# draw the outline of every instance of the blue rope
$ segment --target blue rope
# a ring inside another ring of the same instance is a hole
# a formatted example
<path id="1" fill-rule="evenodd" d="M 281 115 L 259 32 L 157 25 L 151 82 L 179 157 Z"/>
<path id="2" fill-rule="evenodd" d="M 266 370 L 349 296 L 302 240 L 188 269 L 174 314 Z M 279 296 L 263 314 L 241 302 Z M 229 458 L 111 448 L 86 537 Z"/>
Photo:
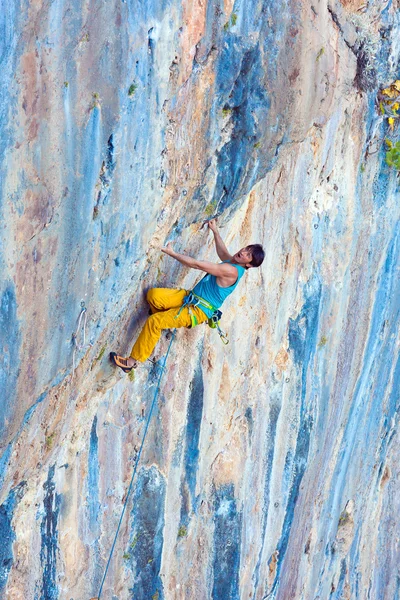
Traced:
<path id="1" fill-rule="evenodd" d="M 140 448 L 136 460 L 135 465 L 126 497 L 121 514 L 112 546 L 103 577 L 97 598 L 99 600 L 100 599 L 104 584 L 118 536 L 128 501 L 132 488 L 134 479 L 144 444 L 152 414 L 159 392 L 162 376 L 164 372 L 166 363 L 175 334 L 175 330 L 174 330 L 165 356 L 164 363 L 159 376 L 157 386 L 149 412 Z"/>

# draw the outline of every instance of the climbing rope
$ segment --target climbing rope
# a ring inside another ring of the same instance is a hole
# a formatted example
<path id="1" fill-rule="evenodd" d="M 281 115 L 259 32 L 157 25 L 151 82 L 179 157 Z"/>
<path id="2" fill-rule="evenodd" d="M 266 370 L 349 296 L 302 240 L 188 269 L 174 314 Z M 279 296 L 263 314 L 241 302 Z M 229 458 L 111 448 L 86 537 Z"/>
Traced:
<path id="1" fill-rule="evenodd" d="M 75 355 L 77 350 L 80 351 L 85 347 L 86 331 L 87 311 L 84 300 L 81 303 L 81 311 L 78 319 L 78 323 L 76 331 L 72 335 L 74 345 L 73 356 L 73 362 L 72 377 L 74 376 L 75 366 Z M 81 321 L 84 314 L 83 333 L 83 342 L 82 347 L 78 342 L 78 336 L 80 329 Z"/>
<path id="2" fill-rule="evenodd" d="M 159 393 L 162 376 L 164 372 L 167 360 L 173 340 L 175 336 L 175 330 L 173 330 L 170 341 L 161 371 L 158 380 L 157 385 L 147 420 L 140 448 L 135 461 L 135 464 L 130 483 L 121 514 L 107 563 L 97 598 L 92 600 L 100 600 L 104 584 L 110 564 L 115 547 L 117 539 L 123 519 L 128 501 L 131 493 L 136 472 L 146 437 L 152 414 Z"/>

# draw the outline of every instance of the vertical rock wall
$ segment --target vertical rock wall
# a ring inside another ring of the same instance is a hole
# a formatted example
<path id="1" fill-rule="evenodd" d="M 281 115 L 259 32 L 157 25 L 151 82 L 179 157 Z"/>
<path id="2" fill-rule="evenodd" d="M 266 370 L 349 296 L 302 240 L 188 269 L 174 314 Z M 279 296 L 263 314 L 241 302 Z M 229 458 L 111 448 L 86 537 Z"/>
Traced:
<path id="1" fill-rule="evenodd" d="M 156 351 L 157 365 L 146 364 L 131 378 L 113 369 L 107 358 L 111 349 L 127 353 L 146 316 L 145 291 L 153 285 L 191 288 L 197 276 L 159 252 L 166 241 L 194 256 L 217 260 L 210 235 L 200 224 L 206 217 L 220 212 L 221 233 L 232 251 L 251 242 L 263 242 L 267 257 L 260 269 L 250 271 L 225 307 L 223 321 L 231 342 L 224 348 L 214 332 L 205 327 L 179 332 L 172 344 L 153 416 L 101 598 L 146 600 L 199 599 L 391 599 L 399 596 L 399 359 L 399 192 L 397 174 L 385 164 L 385 136 L 396 137 L 375 104 L 378 90 L 399 78 L 399 2 L 320 1 L 174 2 L 36 0 L 18 3 L 12 0 L 0 10 L 2 76 L 0 81 L 1 231 L 1 395 L 0 598 L 81 600 L 98 594 L 168 345 L 164 338 Z"/>

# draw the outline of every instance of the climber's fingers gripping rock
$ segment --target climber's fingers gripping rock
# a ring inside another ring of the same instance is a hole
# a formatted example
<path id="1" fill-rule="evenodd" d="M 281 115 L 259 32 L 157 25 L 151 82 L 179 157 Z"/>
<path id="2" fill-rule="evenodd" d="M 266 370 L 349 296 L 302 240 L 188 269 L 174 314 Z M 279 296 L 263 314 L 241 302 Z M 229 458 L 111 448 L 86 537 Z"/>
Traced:
<path id="1" fill-rule="evenodd" d="M 173 252 L 172 242 L 168 242 L 165 246 L 161 248 L 161 251 L 166 254 L 171 255 L 171 252 Z"/>
<path id="2" fill-rule="evenodd" d="M 209 229 L 214 232 L 217 230 L 217 219 L 215 218 L 207 222 L 208 226 Z"/>

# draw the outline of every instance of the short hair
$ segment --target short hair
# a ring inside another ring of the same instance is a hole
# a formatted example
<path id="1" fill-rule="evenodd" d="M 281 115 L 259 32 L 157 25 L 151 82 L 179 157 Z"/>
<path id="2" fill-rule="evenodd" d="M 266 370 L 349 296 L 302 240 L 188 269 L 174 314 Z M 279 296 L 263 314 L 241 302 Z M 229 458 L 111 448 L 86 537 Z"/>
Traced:
<path id="1" fill-rule="evenodd" d="M 265 253 L 263 248 L 262 245 L 258 244 L 253 244 L 248 246 L 247 245 L 247 249 L 251 250 L 252 254 L 252 259 L 249 263 L 254 267 L 259 267 L 262 263 L 265 257 Z"/>

